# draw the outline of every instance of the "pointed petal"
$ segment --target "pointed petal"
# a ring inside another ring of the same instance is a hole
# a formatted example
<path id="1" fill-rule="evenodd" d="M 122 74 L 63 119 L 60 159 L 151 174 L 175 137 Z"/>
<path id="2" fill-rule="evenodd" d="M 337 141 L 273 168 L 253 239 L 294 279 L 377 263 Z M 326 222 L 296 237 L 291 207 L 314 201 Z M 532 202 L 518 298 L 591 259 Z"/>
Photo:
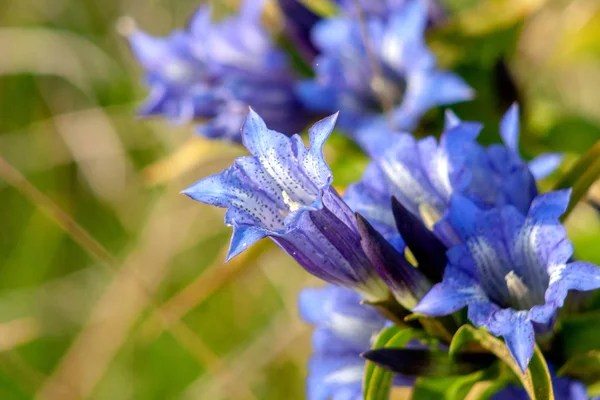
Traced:
<path id="1" fill-rule="evenodd" d="M 431 287 L 430 284 L 420 271 L 414 267 L 390 244 L 370 225 L 368 221 L 358 214 L 357 216 L 358 229 L 360 233 L 361 239 L 360 245 L 371 262 L 376 271 L 387 284 L 398 301 L 405 307 L 409 309 L 413 307 L 417 302 L 427 291 Z"/>
<path id="2" fill-rule="evenodd" d="M 397 134 L 394 142 L 377 162 L 388 180 L 391 194 L 396 196 L 401 203 L 413 214 L 420 215 L 420 205 L 425 204 L 434 211 L 441 215 L 446 206 L 446 200 L 434 188 L 427 174 L 421 154 L 419 143 L 410 134 Z"/>
<path id="3" fill-rule="evenodd" d="M 338 116 L 338 112 L 332 115 L 315 123 L 309 130 L 310 148 L 306 156 L 302 161 L 302 165 L 304 170 L 310 179 L 319 187 L 324 187 L 330 183 L 332 176 L 331 171 L 324 158 L 323 151 L 323 145 L 333 130 Z"/>
<path id="4" fill-rule="evenodd" d="M 504 143 L 510 150 L 519 155 L 519 133 L 520 129 L 519 116 L 519 107 L 517 103 L 514 103 L 508 110 L 504 115 L 501 121 L 500 126 L 500 133 Z"/>
<path id="5" fill-rule="evenodd" d="M 532 174 L 536 180 L 541 180 L 553 173 L 560 165 L 564 158 L 562 153 L 547 153 L 538 156 L 532 160 L 528 163 L 529 169 Z"/>
<path id="6" fill-rule="evenodd" d="M 488 300 L 478 285 L 476 285 L 472 278 L 453 266 L 449 265 L 445 271 L 444 281 L 435 285 L 421 300 L 416 307 L 412 309 L 413 312 L 431 316 L 442 316 L 451 314 L 474 302 L 487 302 Z"/>
<path id="7" fill-rule="evenodd" d="M 588 291 L 600 288 L 600 268 L 596 265 L 587 262 L 577 261 L 561 266 L 555 267 L 550 272 L 550 284 L 545 294 L 546 302 L 551 304 L 558 308 L 562 306 L 569 290 Z"/>
<path id="8" fill-rule="evenodd" d="M 503 335 L 507 346 L 513 357 L 517 362 L 524 373 L 534 353 L 535 335 L 532 323 L 528 318 L 526 312 L 514 312 L 510 319 L 506 321 L 509 324 L 510 330 Z"/>
<path id="9" fill-rule="evenodd" d="M 318 189 L 303 172 L 300 167 L 296 152 L 291 139 L 281 133 L 268 129 L 264 121 L 255 111 L 251 109 L 242 130 L 243 143 L 246 147 L 260 162 L 263 168 L 271 177 L 287 194 L 294 202 L 306 205 L 313 203 L 318 194 Z"/>
<path id="10" fill-rule="evenodd" d="M 451 110 L 447 109 L 445 112 L 444 132 L 450 129 L 455 127 L 462 122 L 458 116 Z"/>
<path id="11" fill-rule="evenodd" d="M 535 252 L 541 266 L 547 268 L 552 265 L 561 265 L 567 263 L 573 252 L 573 246 L 567 237 L 565 229 L 559 219 L 568 207 L 571 190 L 561 190 L 546 193 L 535 198 L 527 216 L 526 224 L 521 235 L 523 241 L 531 240 L 534 242 L 529 245 L 530 250 Z"/>
<path id="12" fill-rule="evenodd" d="M 239 226 L 234 228 L 230 243 L 230 247 L 226 259 L 227 262 L 251 246 L 259 240 L 267 236 L 265 230 L 250 226 Z"/>
<path id="13" fill-rule="evenodd" d="M 401 236 L 419 264 L 419 270 L 430 279 L 434 282 L 440 281 L 443 275 L 444 269 L 447 263 L 446 248 L 432 232 L 427 229 L 420 219 L 417 218 L 411 213 L 394 197 L 392 197 L 392 208 L 397 228 Z"/>

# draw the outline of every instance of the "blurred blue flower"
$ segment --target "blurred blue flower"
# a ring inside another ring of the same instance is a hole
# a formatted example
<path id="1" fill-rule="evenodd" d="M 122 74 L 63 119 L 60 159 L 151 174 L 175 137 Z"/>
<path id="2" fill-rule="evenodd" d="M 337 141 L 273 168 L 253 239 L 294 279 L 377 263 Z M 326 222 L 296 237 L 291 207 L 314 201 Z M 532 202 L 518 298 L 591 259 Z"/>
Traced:
<path id="1" fill-rule="evenodd" d="M 391 132 L 382 121 L 372 121 L 363 137 L 369 139 L 368 150 L 374 160 L 367 168 L 361 181 L 349 187 L 343 197 L 350 206 L 365 217 L 388 239 L 394 235 L 395 225 L 390 200 L 393 195 L 406 209 L 422 220 L 427 227 L 435 232 L 447 246 L 459 241 L 445 217 L 452 197 L 456 193 L 466 196 L 483 209 L 506 205 L 512 205 L 525 214 L 537 193 L 535 177 L 541 178 L 552 172 L 559 164 L 562 157 L 558 154 L 545 154 L 528 163 L 521 158 L 518 151 L 519 122 L 517 105 L 513 105 L 505 114 L 500 125 L 500 134 L 505 144 L 492 145 L 486 148 L 477 143 L 476 139 L 481 129 L 481 124 L 461 121 L 451 112 L 447 112 L 445 129 L 438 141 L 432 137 L 416 140 L 411 134 Z"/>
<path id="2" fill-rule="evenodd" d="M 562 306 L 569 290 L 589 291 L 600 287 L 600 267 L 584 262 L 569 262 L 573 248 L 559 219 L 569 204 L 570 190 L 546 193 L 535 198 L 526 216 L 510 205 L 489 210 L 481 210 L 471 201 L 460 195 L 453 196 L 449 210 L 448 220 L 464 243 L 451 247 L 447 253 L 449 262 L 445 269 L 443 281 L 435 285 L 412 311 L 434 316 L 448 315 L 468 305 L 468 317 L 477 327 L 484 327 L 494 335 L 503 337 L 511 353 L 521 368 L 525 370 L 533 354 L 536 332 L 543 333 L 554 324 L 556 310 Z"/>
<path id="3" fill-rule="evenodd" d="M 305 147 L 300 136 L 294 135 L 290 138 L 278 132 L 268 129 L 263 120 L 251 109 L 243 128 L 243 143 L 253 156 L 236 158 L 233 166 L 216 175 L 210 176 L 196 183 L 183 192 L 193 199 L 216 206 L 228 208 L 224 221 L 234 229 L 229 252 L 228 259 L 232 258 L 260 239 L 268 236 L 309 272 L 323 280 L 353 289 L 368 299 L 375 300 L 387 297 L 388 290 L 376 273 L 361 247 L 360 238 L 355 217 L 352 211 L 331 186 L 332 174 L 323 157 L 322 146 L 334 127 L 337 115 L 321 120 L 309 129 L 310 149 Z"/>
<path id="4" fill-rule="evenodd" d="M 355 16 L 360 14 L 370 17 L 386 18 L 390 13 L 400 9 L 405 6 L 405 4 L 415 0 L 336 0 L 336 3 L 342 8 L 343 12 Z M 425 0 L 424 2 L 427 7 L 429 22 L 433 24 L 439 23 L 445 17 L 444 10 L 437 0 Z"/>
<path id="5" fill-rule="evenodd" d="M 299 306 L 301 317 L 306 321 L 316 326 L 312 337 L 313 353 L 308 365 L 307 400 L 326 400 L 330 399 L 359 400 L 363 398 L 362 383 L 366 361 L 359 355 L 371 347 L 375 336 L 384 328 L 386 321 L 374 308 L 360 305 L 361 298 L 356 293 L 344 288 L 331 285 L 318 289 L 305 289 L 300 293 Z M 396 376 L 395 385 L 412 385 L 412 379 Z"/>
<path id="6" fill-rule="evenodd" d="M 310 115 L 301 105 L 294 91 L 295 79 L 289 67 L 284 53 L 275 48 L 270 37 L 260 24 L 261 0 L 246 0 L 238 14 L 217 23 L 211 21 L 209 7 L 204 6 L 198 9 L 185 31 L 176 31 L 165 37 L 154 37 L 136 28 L 132 21 L 126 19 L 122 28 L 130 43 L 132 51 L 146 72 L 146 80 L 150 88 L 150 94 L 139 111 L 142 116 L 161 115 L 176 123 L 196 122 L 198 131 L 201 135 L 211 138 L 221 138 L 236 141 L 240 141 L 240 129 L 250 105 L 259 111 L 272 127 L 288 132 L 297 132 L 304 128 Z"/>
<path id="7" fill-rule="evenodd" d="M 458 76 L 450 72 L 437 69 L 435 58 L 426 46 L 423 35 L 427 24 L 427 6 L 423 0 L 412 0 L 405 2 L 384 18 L 368 15 L 358 18 L 348 15 L 322 20 L 312 29 L 313 42 L 321 53 L 314 61 L 315 79 L 298 83 L 298 92 L 305 105 L 315 111 L 327 113 L 340 110 L 340 125 L 352 135 L 361 124 L 385 112 L 395 130 L 413 129 L 422 115 L 432 107 L 471 99 L 473 95 L 472 89 Z"/>

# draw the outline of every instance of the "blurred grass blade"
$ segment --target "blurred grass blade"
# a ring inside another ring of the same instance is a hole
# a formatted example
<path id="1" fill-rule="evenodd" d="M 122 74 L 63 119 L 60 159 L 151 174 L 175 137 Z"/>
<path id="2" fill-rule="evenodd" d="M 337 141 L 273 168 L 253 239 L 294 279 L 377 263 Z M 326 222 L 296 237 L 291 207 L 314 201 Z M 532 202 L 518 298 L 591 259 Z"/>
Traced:
<path id="1" fill-rule="evenodd" d="M 464 325 L 456 333 L 450 347 L 450 354 L 456 355 L 460 349 L 472 342 L 476 342 L 482 347 L 495 355 L 503 361 L 517 376 L 532 400 L 554 400 L 554 396 L 550 376 L 546 362 L 542 354 L 536 344 L 534 354 L 525 373 L 522 373 L 519 366 L 510 353 L 504 342 L 494 337 L 487 332 L 481 329 L 477 329 L 469 325 Z"/>
<path id="2" fill-rule="evenodd" d="M 330 17 L 335 16 L 338 12 L 338 8 L 334 3 L 329 0 L 299 0 L 302 4 L 315 14 L 324 17 Z"/>
<path id="3" fill-rule="evenodd" d="M 212 140 L 206 140 L 196 137 L 192 137 L 187 141 L 174 153 L 164 158 L 159 160 L 144 169 L 143 173 L 146 183 L 152 186 L 166 183 L 182 175 L 202 163 L 215 156 L 236 156 L 241 154 L 241 147 L 237 146 L 231 146 L 230 144 Z"/>
<path id="4" fill-rule="evenodd" d="M 393 373 L 387 369 L 381 368 L 371 361 L 367 361 L 365 368 L 364 383 L 363 382 L 364 392 L 364 400 L 388 400 L 389 394 L 391 388 Z M 411 340 L 419 335 L 418 331 L 411 329 L 402 329 L 397 326 L 393 326 L 383 330 L 379 335 L 372 349 L 391 347 L 403 347 Z"/>
<path id="5" fill-rule="evenodd" d="M 559 180 L 554 189 L 556 190 L 561 189 L 572 188 L 573 190 L 567 211 L 563 214 L 562 218 L 563 222 L 581 199 L 583 199 L 590 188 L 600 177 L 600 140 L 595 145 L 590 148 L 586 153 L 582 155 L 572 168 Z"/>

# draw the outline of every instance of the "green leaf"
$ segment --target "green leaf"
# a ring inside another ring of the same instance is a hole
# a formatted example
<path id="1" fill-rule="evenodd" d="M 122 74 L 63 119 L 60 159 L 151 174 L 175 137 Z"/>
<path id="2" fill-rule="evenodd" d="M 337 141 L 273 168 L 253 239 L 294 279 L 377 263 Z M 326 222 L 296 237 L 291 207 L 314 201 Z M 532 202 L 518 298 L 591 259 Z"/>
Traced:
<path id="1" fill-rule="evenodd" d="M 489 374 L 483 370 L 464 376 L 456 376 L 439 378 L 421 377 L 416 380 L 413 391 L 412 398 L 416 400 L 463 400 L 471 390 L 476 383 L 486 378 Z"/>
<path id="2" fill-rule="evenodd" d="M 367 360 L 365 368 L 364 385 L 364 400 L 388 400 L 392 381 L 393 373 L 385 369 L 381 368 Z M 418 331 L 411 329 L 402 329 L 396 326 L 391 327 L 383 330 L 378 336 L 372 348 L 399 347 L 403 347 L 412 339 L 420 335 Z"/>
<path id="3" fill-rule="evenodd" d="M 593 183 L 600 178 L 600 141 L 599 141 L 582 155 L 572 168 L 565 174 L 555 186 L 555 190 L 560 189 L 572 188 L 573 190 L 567 211 L 563 214 L 562 219 L 564 221 L 573 209 L 586 194 Z"/>
<path id="4" fill-rule="evenodd" d="M 444 395 L 444 400 L 461 400 L 465 399 L 467 395 L 471 390 L 476 383 L 482 380 L 487 376 L 486 371 L 482 370 L 481 371 L 477 371 L 468 375 L 457 377 L 451 385 L 447 389 Z"/>
<path id="5" fill-rule="evenodd" d="M 299 0 L 303 5 L 315 14 L 322 17 L 330 17 L 334 16 L 339 13 L 336 4 L 328 0 Z"/>
<path id="6" fill-rule="evenodd" d="M 492 353 L 508 365 L 521 382 L 532 400 L 553 400 L 554 398 L 550 376 L 546 362 L 540 350 L 536 344 L 534 354 L 525 373 L 522 373 L 520 368 L 510 353 L 504 342 L 494 337 L 487 332 L 481 329 L 477 329 L 469 325 L 464 325 L 456 333 L 450 347 L 450 353 L 455 354 L 463 347 L 471 342 L 475 342 L 488 351 Z"/>
<path id="7" fill-rule="evenodd" d="M 564 375 L 582 381 L 587 385 L 591 385 L 600 382 L 600 350 L 595 350 L 584 354 L 577 355 L 569 359 L 558 372 L 559 375 Z"/>
<path id="8" fill-rule="evenodd" d="M 586 353 L 600 348 L 600 335 L 597 334 L 600 330 L 600 312 L 591 312 L 570 316 L 566 316 L 561 319 L 561 328 L 559 335 L 560 344 L 564 352 L 570 357 Z"/>
<path id="9" fill-rule="evenodd" d="M 444 399 L 445 392 L 448 388 L 456 379 L 455 377 L 431 378 L 421 377 L 416 380 L 411 398 L 415 400 L 437 400 Z"/>

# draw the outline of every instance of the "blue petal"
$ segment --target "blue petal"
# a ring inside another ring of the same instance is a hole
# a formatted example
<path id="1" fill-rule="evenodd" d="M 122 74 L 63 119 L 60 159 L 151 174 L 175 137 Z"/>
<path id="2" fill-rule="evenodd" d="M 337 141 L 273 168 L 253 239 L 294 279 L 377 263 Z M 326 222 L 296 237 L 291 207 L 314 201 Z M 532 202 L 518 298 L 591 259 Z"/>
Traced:
<path id="1" fill-rule="evenodd" d="M 500 126 L 500 134 L 502 138 L 505 145 L 512 151 L 517 154 L 519 153 L 519 133 L 520 129 L 519 116 L 519 107 L 517 103 L 514 103 L 504 115 L 501 121 Z"/>
<path id="2" fill-rule="evenodd" d="M 301 170 L 291 140 L 281 133 L 268 129 L 265 123 L 259 115 L 251 109 L 242 130 L 243 143 L 254 156 L 258 158 L 263 168 L 280 187 L 285 191 L 292 201 L 305 205 L 313 203 L 318 194 L 317 188 Z"/>
<path id="3" fill-rule="evenodd" d="M 513 312 L 510 318 L 505 321 L 507 332 L 503 334 L 508 348 L 514 358 L 524 373 L 534 353 L 535 335 L 533 326 L 527 315 L 527 312 Z"/>
<path id="4" fill-rule="evenodd" d="M 226 259 L 227 262 L 251 246 L 259 240 L 267 236 L 267 232 L 263 229 L 252 226 L 234 226 L 234 230 L 231 238 L 229 250 Z"/>
<path id="5" fill-rule="evenodd" d="M 532 174 L 536 180 L 541 180 L 553 173 L 560 165 L 564 158 L 562 153 L 547 153 L 538 156 L 532 160 L 528 163 L 529 169 Z"/>
<path id="6" fill-rule="evenodd" d="M 381 52 L 382 59 L 389 65 L 399 72 L 404 72 L 408 69 L 413 68 L 429 69 L 434 67 L 435 63 L 435 59 L 433 55 L 426 47 L 424 43 L 423 36 L 427 21 L 427 11 L 426 6 L 423 1 L 418 0 L 406 2 L 404 7 L 390 15 L 389 21 L 383 37 Z"/>
<path id="7" fill-rule="evenodd" d="M 414 312 L 432 316 L 439 316 L 448 315 L 461 309 L 471 303 L 478 302 L 488 302 L 487 298 L 479 286 L 473 281 L 472 277 L 461 270 L 449 264 L 446 268 L 443 281 L 435 285 L 421 300 L 412 310 Z"/>
<path id="8" fill-rule="evenodd" d="M 310 148 L 306 156 L 302 161 L 302 165 L 304 169 L 311 181 L 321 188 L 331 183 L 331 171 L 324 158 L 323 151 L 323 145 L 333 130 L 338 116 L 338 112 L 328 117 L 317 122 L 310 128 L 308 132 L 310 140 Z"/>
<path id="9" fill-rule="evenodd" d="M 213 175 L 203 179 L 181 192 L 197 201 L 223 208 L 235 207 L 243 211 L 260 222 L 261 226 L 271 230 L 283 229 L 284 225 L 284 221 L 279 209 L 275 203 L 263 193 L 257 191 L 246 182 L 244 182 L 235 166 L 226 170 L 219 174 Z"/>
<path id="10" fill-rule="evenodd" d="M 445 112 L 444 128 L 444 132 L 455 127 L 461 123 L 462 121 L 458 117 L 452 110 L 448 109 Z"/>
<path id="11" fill-rule="evenodd" d="M 380 166 L 385 173 L 390 185 L 391 192 L 413 214 L 419 216 L 420 212 L 419 207 L 424 202 L 441 216 L 446 207 L 446 199 L 435 190 L 423 166 L 426 157 L 430 156 L 425 146 L 421 145 L 409 134 L 398 134 L 395 142 L 378 161 Z"/>
<path id="12" fill-rule="evenodd" d="M 587 262 L 577 261 L 568 264 L 551 268 L 550 273 L 550 284 L 545 295 L 546 302 L 558 308 L 562 306 L 569 290 L 588 291 L 600 288 L 600 268 L 596 265 Z"/>
<path id="13" fill-rule="evenodd" d="M 416 116 L 420 117 L 424 112 L 433 107 L 443 105 L 469 100 L 473 97 L 473 90 L 459 77 L 451 72 L 441 71 L 422 71 L 420 70 L 410 74 L 407 78 L 407 90 L 403 99 L 401 106 L 394 111 L 393 118 L 397 125 L 402 129 L 408 129 L 412 128 L 413 118 Z"/>
<path id="14" fill-rule="evenodd" d="M 319 112 L 333 112 L 337 104 L 337 94 L 334 88 L 329 86 L 323 86 L 313 81 L 299 81 L 296 86 L 296 92 L 303 104 L 310 109 Z"/>
<path id="15" fill-rule="evenodd" d="M 566 236 L 566 232 L 559 219 L 568 207 L 571 190 L 562 190 L 546 193 L 535 198 L 528 213 L 526 230 L 523 234 L 523 240 L 530 236 L 533 240 L 533 246 L 540 263 L 545 266 L 565 264 L 571 256 L 573 251 L 572 245 Z"/>
<path id="16" fill-rule="evenodd" d="M 309 361 L 308 368 L 309 372 L 307 384 L 307 391 L 306 395 L 308 400 L 328 400 L 333 398 L 338 399 L 340 395 L 357 394 L 361 394 L 362 376 L 364 372 L 364 361 L 358 356 L 333 357 L 317 355 Z M 355 397 L 346 397 L 355 400 Z"/>

